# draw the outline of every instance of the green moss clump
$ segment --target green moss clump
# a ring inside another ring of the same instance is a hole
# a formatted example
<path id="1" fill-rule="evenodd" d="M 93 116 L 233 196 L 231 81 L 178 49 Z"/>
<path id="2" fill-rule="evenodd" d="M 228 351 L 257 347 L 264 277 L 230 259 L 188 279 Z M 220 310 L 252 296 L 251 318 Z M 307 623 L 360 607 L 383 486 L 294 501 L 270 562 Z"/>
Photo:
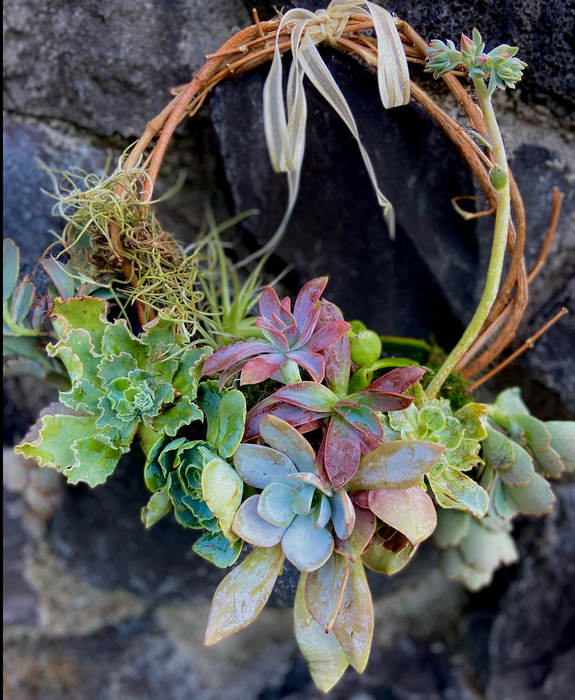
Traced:
<path id="1" fill-rule="evenodd" d="M 283 386 L 281 383 L 271 379 L 269 379 L 259 384 L 239 386 L 238 389 L 245 395 L 247 409 L 248 411 L 264 399 L 268 398 L 272 394 Z"/>
<path id="2" fill-rule="evenodd" d="M 469 403 L 473 402 L 473 398 L 469 394 L 470 381 L 465 379 L 461 373 L 457 372 L 452 372 L 449 376 L 439 392 L 439 397 L 448 399 L 454 412 Z M 429 367 L 429 371 L 422 378 L 421 383 L 424 389 L 428 387 L 432 380 L 438 368 L 438 365 Z"/>

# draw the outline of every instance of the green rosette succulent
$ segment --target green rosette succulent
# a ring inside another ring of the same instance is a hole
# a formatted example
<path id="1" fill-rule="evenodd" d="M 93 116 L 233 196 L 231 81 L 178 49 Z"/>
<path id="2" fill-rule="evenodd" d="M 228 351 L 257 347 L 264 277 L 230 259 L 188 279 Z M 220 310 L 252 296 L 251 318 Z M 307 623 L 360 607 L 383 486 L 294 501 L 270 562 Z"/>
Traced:
<path id="1" fill-rule="evenodd" d="M 513 388 L 501 393 L 489 408 L 488 434 L 482 446 L 485 465 L 480 482 L 490 495 L 489 515 L 496 521 L 504 523 L 520 513 L 528 515 L 542 515 L 550 512 L 555 499 L 547 479 L 558 479 L 563 472 L 575 471 L 575 423 L 566 421 L 543 422 L 532 416 L 521 398 L 519 389 Z"/>
<path id="2" fill-rule="evenodd" d="M 172 440 L 162 436 L 149 451 L 144 470 L 144 476 L 147 487 L 154 492 L 142 513 L 142 521 L 149 528 L 172 510 L 178 523 L 186 528 L 207 530 L 193 546 L 194 551 L 221 568 L 231 566 L 239 556 L 243 543 L 231 530 L 233 519 L 242 501 L 244 485 L 237 473 L 224 459 L 233 455 L 241 441 L 245 429 L 246 403 L 243 394 L 236 390 L 218 392 L 217 382 L 208 381 L 200 383 L 197 399 L 207 419 L 207 441 L 179 438 Z"/>
<path id="3" fill-rule="evenodd" d="M 440 559 L 440 567 L 447 578 L 460 581 L 471 591 L 477 591 L 491 583 L 495 571 L 503 566 L 508 566 L 518 561 L 519 555 L 512 535 L 510 523 L 501 523 L 488 516 L 481 519 L 463 511 L 439 509 L 437 525 L 432 537 L 435 545 L 441 550 Z"/>
<path id="4" fill-rule="evenodd" d="M 441 508 L 466 510 L 480 517 L 486 514 L 489 504 L 488 494 L 479 484 L 465 473 L 482 462 L 479 455 L 482 441 L 487 437 L 486 427 L 488 412 L 487 405 L 476 403 L 469 403 L 453 413 L 450 403 L 447 399 L 436 399 L 420 408 L 414 404 L 402 411 L 397 411 L 383 416 L 384 427 L 387 439 L 422 440 L 438 443 L 446 446 L 446 450 L 433 469 L 426 474 L 426 478 L 433 492 L 437 503 Z"/>
<path id="5" fill-rule="evenodd" d="M 155 433 L 175 436 L 180 428 L 194 421 L 203 419 L 203 413 L 195 402 L 203 361 L 211 350 L 204 348 L 184 347 L 172 324 L 158 318 L 146 326 L 140 336 L 136 337 L 123 319 L 112 322 L 107 321 L 108 305 L 103 299 L 90 297 L 55 300 L 51 322 L 58 342 L 47 346 L 48 356 L 60 359 L 67 371 L 72 385 L 70 391 L 60 392 L 60 403 L 43 415 L 21 444 L 16 447 L 16 452 L 36 460 L 41 466 L 52 467 L 64 473 L 71 483 L 86 482 L 92 486 L 103 483 L 114 470 L 121 455 L 128 452 L 136 432 L 140 430 L 145 441 Z"/>

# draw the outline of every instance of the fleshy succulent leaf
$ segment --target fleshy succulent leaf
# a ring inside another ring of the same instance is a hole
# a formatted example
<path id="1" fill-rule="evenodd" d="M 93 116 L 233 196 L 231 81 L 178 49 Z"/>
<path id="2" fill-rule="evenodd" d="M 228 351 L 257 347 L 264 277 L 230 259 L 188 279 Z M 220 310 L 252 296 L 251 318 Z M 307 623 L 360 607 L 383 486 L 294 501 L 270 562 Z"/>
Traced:
<path id="1" fill-rule="evenodd" d="M 431 499 L 420 487 L 412 487 L 404 490 L 373 490 L 369 492 L 369 507 L 377 516 L 382 521 L 405 535 L 411 544 L 415 546 L 430 536 L 435 528 L 437 521 L 436 511 Z"/>
<path id="2" fill-rule="evenodd" d="M 335 489 L 339 489 L 353 478 L 360 464 L 361 451 L 359 439 L 356 430 L 343 418 L 336 414 L 333 415 L 328 427 L 325 440 L 324 464 L 331 483 Z"/>
<path id="3" fill-rule="evenodd" d="M 349 575 L 349 560 L 335 551 L 325 564 L 307 576 L 305 588 L 305 602 L 307 608 L 326 634 L 330 631 L 334 623 L 340 608 Z"/>
<path id="4" fill-rule="evenodd" d="M 238 539 L 231 543 L 222 533 L 216 532 L 205 532 L 195 543 L 192 549 L 196 553 L 220 568 L 227 568 L 233 565 L 237 560 L 241 553 L 243 545 L 243 541 Z"/>
<path id="5" fill-rule="evenodd" d="M 289 474 L 296 473 L 296 469 L 292 461 L 284 454 L 274 449 L 261 445 L 244 444 L 238 447 L 233 457 L 236 470 L 244 482 L 255 488 L 262 489 L 274 482 L 284 482 Z"/>
<path id="6" fill-rule="evenodd" d="M 283 565 L 284 557 L 281 547 L 277 545 L 269 548 L 256 548 L 234 569 L 222 581 L 215 592 L 209 617 L 205 640 L 206 645 L 210 646 L 228 637 L 247 626 L 258 616 L 268 599 Z"/>
<path id="7" fill-rule="evenodd" d="M 332 554 L 334 545 L 332 535 L 325 529 L 319 530 L 315 529 L 312 515 L 298 515 L 287 529 L 281 540 L 283 550 L 286 557 L 292 564 L 302 572 L 311 572 L 322 566 Z"/>
<path id="8" fill-rule="evenodd" d="M 283 536 L 286 531 L 286 527 L 281 527 L 271 523 L 266 520 L 258 514 L 258 507 L 260 498 L 259 494 L 249 497 L 241 506 L 235 515 L 233 522 L 232 529 L 233 533 L 245 541 L 257 547 L 272 547 L 280 542 Z"/>
<path id="9" fill-rule="evenodd" d="M 354 561 L 363 554 L 375 533 L 376 527 L 376 517 L 372 511 L 368 509 L 354 506 L 355 512 L 355 524 L 351 533 L 345 540 L 335 536 L 335 551 Z"/>
<path id="10" fill-rule="evenodd" d="M 313 473 L 317 472 L 314 452 L 308 441 L 296 430 L 286 422 L 272 415 L 263 418 L 260 429 L 261 436 L 270 447 L 282 453 L 291 460 L 299 472 Z"/>
<path id="11" fill-rule="evenodd" d="M 377 545 L 367 550 L 362 556 L 362 561 L 366 567 L 375 572 L 384 574 L 390 576 L 396 573 L 404 567 L 411 559 L 417 550 L 417 546 L 414 547 L 410 545 L 397 552 L 390 551 L 382 545 Z"/>
<path id="12" fill-rule="evenodd" d="M 163 517 L 172 510 L 172 502 L 166 488 L 162 488 L 154 493 L 147 504 L 142 510 L 142 521 L 147 529 L 151 527 Z"/>
<path id="13" fill-rule="evenodd" d="M 203 497 L 208 507 L 216 518 L 225 538 L 229 540 L 236 540 L 231 531 L 234 516 L 241 504 L 243 492 L 243 482 L 234 469 L 226 462 L 220 458 L 216 458 L 206 464 L 203 469 L 201 478 Z"/>

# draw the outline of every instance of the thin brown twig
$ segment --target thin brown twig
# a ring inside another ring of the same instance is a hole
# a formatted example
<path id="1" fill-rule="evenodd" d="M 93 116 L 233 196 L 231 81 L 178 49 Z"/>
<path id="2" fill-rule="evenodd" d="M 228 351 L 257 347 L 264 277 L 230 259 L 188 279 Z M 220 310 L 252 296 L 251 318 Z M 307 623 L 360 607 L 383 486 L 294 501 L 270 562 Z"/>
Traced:
<path id="1" fill-rule="evenodd" d="M 569 312 L 564 306 L 555 316 L 541 327 L 534 335 L 530 337 L 515 351 L 508 357 L 488 372 L 473 383 L 468 391 L 473 391 L 497 374 L 525 352 L 531 348 L 539 338 L 565 315 Z"/>

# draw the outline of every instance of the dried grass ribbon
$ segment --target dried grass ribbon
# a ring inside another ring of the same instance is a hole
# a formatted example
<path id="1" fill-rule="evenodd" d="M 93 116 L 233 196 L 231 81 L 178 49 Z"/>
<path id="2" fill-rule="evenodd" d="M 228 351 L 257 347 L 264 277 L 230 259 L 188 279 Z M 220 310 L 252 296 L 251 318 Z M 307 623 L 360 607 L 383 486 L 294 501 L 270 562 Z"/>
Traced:
<path id="1" fill-rule="evenodd" d="M 386 109 L 407 104 L 410 98 L 409 70 L 406 58 L 393 17 L 388 11 L 366 0 L 333 0 L 327 9 L 314 12 L 297 8 L 288 11 L 283 17 L 277 31 L 273 62 L 263 90 L 265 136 L 272 165 L 277 173 L 287 173 L 289 193 L 288 205 L 282 221 L 271 240 L 261 250 L 242 261 L 242 265 L 274 248 L 282 237 L 293 211 L 299 189 L 302 163 L 305 149 L 305 132 L 307 116 L 307 104 L 302 80 L 306 76 L 342 119 L 357 141 L 363 159 L 392 238 L 395 231 L 394 209 L 379 188 L 373 165 L 361 140 L 353 114 L 335 79 L 317 50 L 317 45 L 321 43 L 336 46 L 351 16 L 363 15 L 372 22 L 375 29 L 378 49 L 377 71 L 379 88 L 382 104 Z M 282 77 L 282 61 L 279 46 L 281 30 L 291 26 L 291 48 L 293 59 L 289 74 L 286 96 L 284 100 Z"/>

